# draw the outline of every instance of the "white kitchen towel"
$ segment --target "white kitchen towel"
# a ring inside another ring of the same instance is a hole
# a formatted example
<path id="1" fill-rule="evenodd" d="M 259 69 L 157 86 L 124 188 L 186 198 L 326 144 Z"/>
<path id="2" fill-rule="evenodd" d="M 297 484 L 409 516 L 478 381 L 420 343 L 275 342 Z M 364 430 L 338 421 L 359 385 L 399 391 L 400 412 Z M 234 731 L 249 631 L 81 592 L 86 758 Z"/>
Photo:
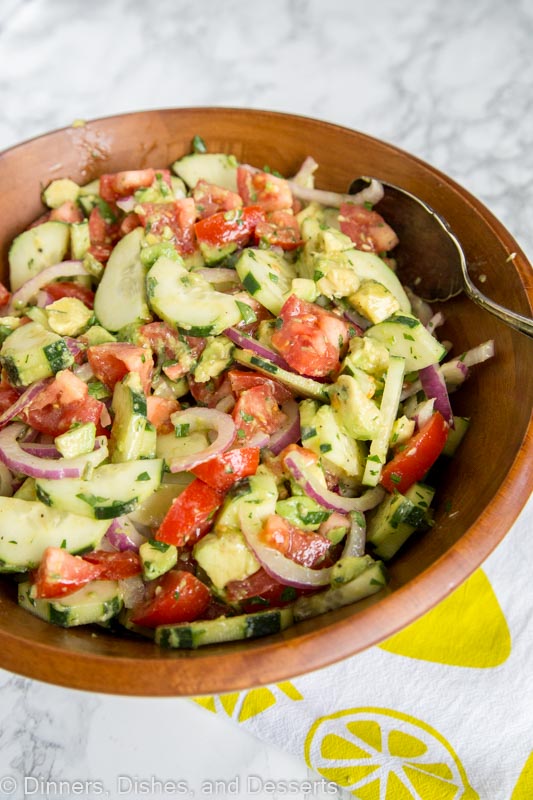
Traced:
<path id="1" fill-rule="evenodd" d="M 286 682 L 242 692 L 195 699 L 210 712 L 225 715 L 257 737 L 299 755 L 324 783 L 329 780 L 360 800 L 533 800 L 533 587 L 531 550 L 533 543 L 533 503 L 529 504 L 500 546 L 482 566 L 448 598 L 416 622 L 379 645 L 335 665 Z M 289 792 L 290 785 L 276 789 Z"/>

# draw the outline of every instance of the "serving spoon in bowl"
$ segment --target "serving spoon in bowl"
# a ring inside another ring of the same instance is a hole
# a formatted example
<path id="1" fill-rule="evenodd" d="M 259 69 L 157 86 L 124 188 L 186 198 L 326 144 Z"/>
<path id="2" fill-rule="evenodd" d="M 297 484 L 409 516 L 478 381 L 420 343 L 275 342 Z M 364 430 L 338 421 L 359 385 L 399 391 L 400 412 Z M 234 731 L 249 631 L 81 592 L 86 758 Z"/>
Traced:
<path id="1" fill-rule="evenodd" d="M 398 236 L 400 243 L 394 251 L 394 256 L 402 282 L 411 288 L 418 296 L 427 301 L 444 301 L 464 291 L 471 300 L 516 330 L 533 338 L 533 320 L 506 308 L 487 297 L 475 286 L 470 277 L 465 254 L 458 240 L 443 217 L 422 200 L 409 192 L 385 181 L 379 180 L 384 190 L 383 196 L 374 207 L 394 230 Z M 349 187 L 349 194 L 357 194 L 370 184 L 371 178 L 362 177 L 354 180 Z"/>

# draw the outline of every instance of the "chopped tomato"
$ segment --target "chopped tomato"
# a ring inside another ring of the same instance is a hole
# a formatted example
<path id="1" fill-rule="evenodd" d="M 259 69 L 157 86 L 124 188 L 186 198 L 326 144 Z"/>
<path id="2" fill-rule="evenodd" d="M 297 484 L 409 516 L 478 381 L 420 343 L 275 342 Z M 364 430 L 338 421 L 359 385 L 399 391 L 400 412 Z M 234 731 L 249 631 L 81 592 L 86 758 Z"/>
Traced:
<path id="1" fill-rule="evenodd" d="M 140 335 L 142 344 L 148 344 L 156 355 L 158 364 L 170 380 L 175 380 L 188 374 L 195 365 L 206 344 L 206 339 L 199 337 L 188 337 L 181 334 L 166 323 L 157 321 L 140 327 Z"/>
<path id="2" fill-rule="evenodd" d="M 141 203 L 136 206 L 135 210 L 142 224 L 153 234 L 160 237 L 171 232 L 175 246 L 179 253 L 184 254 L 193 252 L 195 248 L 193 227 L 197 215 L 193 198 L 186 198 L 166 203 Z"/>
<path id="3" fill-rule="evenodd" d="M 170 416 L 181 408 L 178 401 L 172 398 L 162 397 L 150 394 L 147 398 L 147 418 L 156 428 L 158 432 L 166 433 L 172 431 L 173 427 L 170 421 Z"/>
<path id="4" fill-rule="evenodd" d="M 98 577 L 102 580 L 121 580 L 129 578 L 139 574 L 143 571 L 138 553 L 130 550 L 119 552 L 98 550 L 85 554 L 82 558 L 87 562 L 98 567 L 99 571 Z"/>
<path id="5" fill-rule="evenodd" d="M 237 427 L 237 445 L 241 447 L 250 442 L 256 433 L 261 431 L 271 435 L 280 428 L 286 421 L 287 417 L 280 408 L 275 397 L 275 390 L 267 384 L 252 386 L 254 387 L 242 392 L 232 412 L 233 419 Z"/>
<path id="6" fill-rule="evenodd" d="M 194 230 L 198 241 L 212 247 L 221 247 L 228 244 L 234 243 L 240 246 L 245 246 L 252 236 L 258 223 L 264 219 L 264 211 L 257 205 L 217 213 L 195 223 Z"/>
<path id="7" fill-rule="evenodd" d="M 121 239 L 123 237 L 138 227 L 140 227 L 142 223 L 139 217 L 136 213 L 133 212 L 126 214 L 126 215 L 121 222 L 119 227 L 118 234 Z"/>
<path id="8" fill-rule="evenodd" d="M 255 316 L 255 320 L 251 322 L 246 322 L 244 318 L 234 326 L 248 335 L 253 336 L 259 328 L 261 322 L 268 319 L 273 319 L 272 314 L 254 298 L 245 291 L 233 291 L 231 294 L 235 300 L 250 307 Z"/>
<path id="9" fill-rule="evenodd" d="M 275 400 L 280 404 L 292 399 L 292 393 L 288 388 L 274 379 L 264 376 L 252 371 L 248 371 L 232 369 L 227 372 L 233 393 L 238 396 L 243 392 L 255 386 L 267 385 L 271 388 Z"/>
<path id="10" fill-rule="evenodd" d="M 45 550 L 35 578 L 35 592 L 37 598 L 52 598 L 71 594 L 90 582 L 100 577 L 100 568 L 86 561 L 80 557 L 72 555 L 62 548 L 54 547 L 49 547 Z"/>
<path id="11" fill-rule="evenodd" d="M 422 428 L 407 442 L 405 448 L 397 453 L 390 462 L 385 465 L 382 472 L 381 483 L 387 491 L 392 492 L 397 491 L 402 494 L 409 489 L 411 485 L 420 480 L 434 463 L 442 451 L 446 441 L 449 427 L 443 416 L 439 412 L 435 412 Z"/>
<path id="12" fill-rule="evenodd" d="M 398 243 L 398 237 L 392 228 L 388 225 L 380 214 L 364 206 L 351 203 L 342 203 L 339 212 L 340 229 L 344 234 L 348 235 L 358 249 L 371 252 L 385 252 L 394 248 Z"/>
<path id="13" fill-rule="evenodd" d="M 291 524 L 284 518 L 275 514 L 267 518 L 260 535 L 260 539 L 267 545 L 277 550 L 287 557 L 299 564 L 314 568 L 323 560 L 331 545 L 330 539 L 318 533 L 304 531 Z"/>
<path id="14" fill-rule="evenodd" d="M 31 404 L 32 408 L 42 408 L 51 404 L 58 404 L 65 405 L 83 400 L 87 397 L 88 391 L 87 384 L 75 375 L 69 370 L 63 370 L 58 372 L 53 380 L 44 388 L 39 393 L 34 399 Z"/>
<path id="15" fill-rule="evenodd" d="M 87 358 L 96 377 L 109 388 L 113 389 L 116 383 L 124 378 L 127 373 L 132 372 L 138 373 L 145 393 L 149 394 L 153 365 L 152 353 L 150 349 L 137 346 L 130 343 L 116 342 L 111 342 L 92 346 L 87 349 Z"/>
<path id="16" fill-rule="evenodd" d="M 261 244 L 280 247 L 285 250 L 291 250 L 295 249 L 303 244 L 297 219 L 290 211 L 279 210 L 267 213 L 265 222 L 261 222 L 256 226 L 255 235 L 256 240 Z"/>
<path id="17" fill-rule="evenodd" d="M 259 465 L 260 455 L 260 449 L 256 447 L 242 447 L 244 448 L 230 450 L 192 469 L 192 473 L 213 488 L 221 492 L 227 491 L 236 481 L 255 474 Z"/>
<path id="18" fill-rule="evenodd" d="M 260 610 L 264 607 L 280 607 L 293 601 L 300 594 L 297 590 L 281 583 L 267 573 L 265 569 L 261 568 L 246 579 L 239 581 L 232 581 L 225 586 L 225 593 L 229 602 L 240 602 L 243 611 L 249 613 Z"/>
<path id="19" fill-rule="evenodd" d="M 193 397 L 199 405 L 214 408 L 222 400 L 226 398 L 232 398 L 233 396 L 230 383 L 225 374 L 222 374 L 204 383 L 194 381 L 193 375 L 188 375 L 188 382 L 190 391 Z"/>
<path id="20" fill-rule="evenodd" d="M 208 607 L 211 595 L 208 587 L 191 573 L 187 571 L 172 570 L 157 580 L 152 596 L 141 604 L 132 614 L 132 621 L 138 625 L 148 627 L 185 622 L 190 622 L 199 618 Z"/>
<path id="21" fill-rule="evenodd" d="M 106 409 L 104 404 L 89 395 L 85 400 L 72 403 L 64 406 L 50 405 L 39 409 L 27 408 L 21 415 L 24 420 L 37 431 L 54 437 L 66 432 L 76 423 L 94 422 L 98 436 L 105 432 L 102 428 L 106 426 L 104 416 Z"/>
<path id="22" fill-rule="evenodd" d="M 292 208 L 293 200 L 291 189 L 287 181 L 270 173 L 259 171 L 255 171 L 246 166 L 240 165 L 237 170 L 237 184 L 239 193 L 246 205 L 258 205 L 266 211 L 273 211 Z"/>
<path id="23" fill-rule="evenodd" d="M 55 282 L 46 285 L 43 290 L 55 300 L 67 297 L 76 298 L 85 304 L 88 308 L 92 309 L 94 304 L 94 292 L 88 288 L 74 282 Z"/>
<path id="24" fill-rule="evenodd" d="M 11 297 L 11 294 L 9 290 L 5 287 L 3 283 L 0 282 L 0 306 L 2 306 L 6 305 L 9 301 Z"/>
<path id="25" fill-rule="evenodd" d="M 21 418 L 36 430 L 54 437 L 69 430 L 74 423 L 94 422 L 98 434 L 103 433 L 101 418 L 105 408 L 103 403 L 90 396 L 85 382 L 78 378 L 69 370 L 64 370 L 57 373 L 56 377 L 44 388 L 37 395 L 21 413 Z"/>
<path id="26" fill-rule="evenodd" d="M 201 179 L 197 183 L 193 191 L 193 197 L 195 204 L 198 219 L 203 219 L 212 215 L 220 211 L 227 211 L 242 207 L 243 203 L 242 199 L 239 194 Z"/>
<path id="27" fill-rule="evenodd" d="M 296 451 L 302 461 L 303 465 L 311 467 L 316 465 L 319 459 L 317 454 L 309 449 L 296 444 L 290 444 L 280 453 L 278 458 L 283 466 L 283 469 L 286 470 L 285 463 L 285 457 L 292 452 Z"/>
<path id="28" fill-rule="evenodd" d="M 119 198 L 131 195 L 139 189 L 151 187 L 158 175 L 171 187 L 170 172 L 168 169 L 159 169 L 147 168 L 145 169 L 124 171 L 100 176 L 99 193 L 102 198 L 107 202 L 114 202 Z"/>
<path id="29" fill-rule="evenodd" d="M 295 295 L 291 295 L 282 307 L 279 317 L 281 324 L 272 334 L 272 345 L 285 359 L 292 368 L 301 374 L 316 377 L 326 376 L 332 371 L 338 368 L 341 352 L 349 337 L 349 326 L 344 320 L 314 304 L 299 299 Z"/>
<path id="30" fill-rule="evenodd" d="M 211 527 L 214 513 L 222 503 L 224 495 L 201 480 L 197 477 L 172 503 L 155 536 L 156 540 L 175 545 L 179 547 L 195 544 Z"/>
<path id="31" fill-rule="evenodd" d="M 117 229 L 115 224 L 110 223 L 105 220 L 98 206 L 95 206 L 91 211 L 89 218 L 89 234 L 91 245 L 87 251 L 99 261 L 103 262 L 107 261 L 111 253 L 117 238 Z"/>
<path id="32" fill-rule="evenodd" d="M 21 416 L 31 427 L 40 432 L 54 437 L 66 432 L 76 423 L 82 423 L 93 422 L 99 435 L 103 433 L 105 404 L 88 395 L 83 401 L 79 401 L 65 405 L 50 405 L 34 409 L 31 405 L 22 412 Z"/>
<path id="33" fill-rule="evenodd" d="M 82 222 L 84 218 L 82 213 L 78 206 L 72 201 L 70 200 L 65 202 L 57 208 L 51 210 L 49 217 L 50 221 L 58 221 L 68 223 L 78 223 Z"/>
<path id="34" fill-rule="evenodd" d="M 2 381 L 0 384 L 0 413 L 2 413 L 11 407 L 18 399 L 20 395 L 11 385 Z"/>

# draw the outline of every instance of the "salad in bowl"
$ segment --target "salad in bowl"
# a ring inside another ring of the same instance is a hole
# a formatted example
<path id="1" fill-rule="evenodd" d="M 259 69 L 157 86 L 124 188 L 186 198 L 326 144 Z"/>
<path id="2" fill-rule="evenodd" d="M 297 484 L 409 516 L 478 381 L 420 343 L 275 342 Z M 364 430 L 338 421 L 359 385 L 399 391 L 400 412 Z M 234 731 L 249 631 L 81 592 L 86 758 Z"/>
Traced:
<path id="1" fill-rule="evenodd" d="M 384 193 L 379 181 L 372 181 L 356 196 L 314 189 L 315 162 L 310 156 L 290 179 L 265 166 L 242 163 L 227 153 L 209 152 L 198 135 L 189 154 L 166 166 L 107 173 L 85 185 L 59 177 L 43 189 L 47 212 L 14 239 L 9 252 L 10 286 L 1 292 L 0 348 L 0 571 L 15 575 L 21 607 L 58 626 L 101 625 L 120 633 L 150 637 L 161 647 L 183 649 L 268 635 L 383 590 L 387 583 L 386 564 L 413 534 L 431 535 L 433 497 L 438 486 L 438 464 L 455 453 L 470 421 L 453 412 L 449 396 L 465 381 L 471 367 L 494 355 L 492 340 L 449 359 L 450 343 L 438 338 L 443 318 L 401 284 L 393 268 L 398 237 L 375 208 Z"/>

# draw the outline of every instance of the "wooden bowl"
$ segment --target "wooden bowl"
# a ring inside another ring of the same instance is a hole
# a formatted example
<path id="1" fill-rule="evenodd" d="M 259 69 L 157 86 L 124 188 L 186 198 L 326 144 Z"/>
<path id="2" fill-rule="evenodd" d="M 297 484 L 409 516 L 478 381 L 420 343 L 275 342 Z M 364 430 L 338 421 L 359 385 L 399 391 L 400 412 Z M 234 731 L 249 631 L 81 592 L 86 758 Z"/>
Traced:
<path id="1" fill-rule="evenodd" d="M 456 354 L 493 337 L 497 357 L 474 370 L 465 386 L 454 397 L 455 412 L 472 418 L 471 428 L 457 455 L 444 474 L 437 496 L 436 524 L 429 533 L 409 543 L 390 566 L 390 589 L 365 601 L 300 624 L 275 637 L 184 652 L 165 651 L 144 640 L 121 639 L 95 630 L 54 628 L 17 607 L 14 582 L 7 577 L 0 580 L 0 667 L 44 681 L 81 689 L 132 695 L 188 695 L 236 690 L 281 680 L 326 666 L 381 641 L 432 608 L 477 568 L 504 536 L 532 491 L 533 440 L 530 417 L 533 380 L 531 341 L 509 329 L 462 296 L 445 304 L 446 326 L 443 336 L 454 342 Z M 113 117 L 57 131 L 14 147 L 0 156 L 0 239 L 4 271 L 11 239 L 42 212 L 39 190 L 52 179 L 67 176 L 82 184 L 105 172 L 148 166 L 163 167 L 189 151 L 193 136 L 200 133 L 211 151 L 224 151 L 256 166 L 268 165 L 289 176 L 309 154 L 320 163 L 317 186 L 344 192 L 354 175 L 371 174 L 404 187 L 423 198 L 447 219 L 462 243 L 471 264 L 486 275 L 483 291 L 505 306 L 530 315 L 533 292 L 532 270 L 512 237 L 482 204 L 450 179 L 409 154 L 357 132 L 302 117 L 267 112 L 216 108 L 156 110 Z"/>

